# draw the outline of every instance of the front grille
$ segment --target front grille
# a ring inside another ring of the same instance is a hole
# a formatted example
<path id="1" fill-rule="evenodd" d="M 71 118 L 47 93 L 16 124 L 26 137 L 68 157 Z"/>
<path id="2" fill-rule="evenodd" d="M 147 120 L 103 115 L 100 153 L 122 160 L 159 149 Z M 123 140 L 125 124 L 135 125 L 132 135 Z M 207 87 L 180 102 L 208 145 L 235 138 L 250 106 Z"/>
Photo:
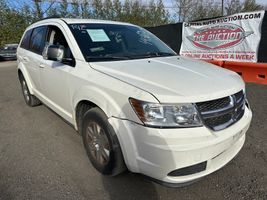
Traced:
<path id="1" fill-rule="evenodd" d="M 217 117 L 213 117 L 205 119 L 205 124 L 212 128 L 215 127 L 217 127 L 221 125 L 227 123 L 225 122 L 230 122 L 232 118 L 232 115 L 230 114 L 225 114 Z"/>
<path id="2" fill-rule="evenodd" d="M 228 106 L 230 102 L 230 98 L 228 97 L 224 97 L 226 98 L 222 98 L 215 100 L 205 102 L 197 103 L 198 108 L 200 112 L 208 112 L 213 110 L 217 110 L 225 107 Z"/>
<path id="3" fill-rule="evenodd" d="M 230 96 L 214 100 L 203 102 L 196 103 L 197 108 L 200 113 L 202 118 L 205 125 L 215 131 L 218 131 L 230 126 L 235 123 L 243 117 L 245 108 L 245 96 L 243 90 L 241 90 L 241 91 Z"/>

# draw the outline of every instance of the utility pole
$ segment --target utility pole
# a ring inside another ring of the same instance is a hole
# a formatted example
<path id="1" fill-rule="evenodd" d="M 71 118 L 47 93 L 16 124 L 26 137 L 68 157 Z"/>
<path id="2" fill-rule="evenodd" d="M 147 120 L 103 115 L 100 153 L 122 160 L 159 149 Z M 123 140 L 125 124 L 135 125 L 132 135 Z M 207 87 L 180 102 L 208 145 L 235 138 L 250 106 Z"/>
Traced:
<path id="1" fill-rule="evenodd" d="M 181 22 L 181 4 L 179 7 L 179 22 Z"/>
<path id="2" fill-rule="evenodd" d="M 224 16 L 224 0 L 222 0 L 222 6 L 221 10 L 222 12 L 222 16 Z"/>

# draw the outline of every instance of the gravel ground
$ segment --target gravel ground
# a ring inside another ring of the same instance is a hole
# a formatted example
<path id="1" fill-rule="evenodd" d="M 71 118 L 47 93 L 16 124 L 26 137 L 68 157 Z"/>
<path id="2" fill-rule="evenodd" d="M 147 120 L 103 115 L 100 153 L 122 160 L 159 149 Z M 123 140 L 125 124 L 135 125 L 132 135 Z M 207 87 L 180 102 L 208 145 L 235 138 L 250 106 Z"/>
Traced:
<path id="1" fill-rule="evenodd" d="M 82 139 L 75 131 L 59 117 L 45 106 L 31 108 L 25 105 L 17 78 L 16 69 L 16 62 L 1 62 L 0 67 L 0 198 L 5 200 L 12 199 L 94 199 L 110 199 L 114 200 L 127 199 L 189 199 L 193 200 L 200 199 L 206 200 L 211 199 L 228 199 L 267 200 L 267 86 L 252 84 L 247 84 L 247 93 L 253 112 L 253 122 L 248 132 L 245 145 L 237 157 L 222 169 L 189 186 L 181 188 L 168 188 L 149 181 L 144 176 L 127 172 L 115 178 L 106 177 L 102 176 L 95 171 L 88 160 L 82 144 Z"/>

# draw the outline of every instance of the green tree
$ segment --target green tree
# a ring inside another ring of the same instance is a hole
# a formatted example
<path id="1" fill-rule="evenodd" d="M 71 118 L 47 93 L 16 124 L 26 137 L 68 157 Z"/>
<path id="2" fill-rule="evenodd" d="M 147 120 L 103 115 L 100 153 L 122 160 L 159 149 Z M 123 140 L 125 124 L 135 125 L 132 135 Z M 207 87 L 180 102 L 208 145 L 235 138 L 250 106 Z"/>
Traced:
<path id="1" fill-rule="evenodd" d="M 7 0 L 0 0 L 0 24 L 1 28 L 0 31 L 0 45 L 7 43 L 18 43 L 25 29 L 31 24 L 45 17 L 59 15 L 62 17 L 70 17 L 89 18 L 113 20 L 123 21 L 132 23 L 143 26 L 154 26 L 164 24 L 169 22 L 169 14 L 164 7 L 163 0 L 150 0 L 148 4 L 137 0 L 127 0 L 123 1 L 119 0 L 65 0 L 59 1 L 37 0 L 24 1 L 24 3 L 18 8 L 12 8 Z"/>
<path id="2" fill-rule="evenodd" d="M 154 15 L 155 15 L 154 19 L 153 23 L 154 21 L 153 25 L 157 25 L 166 24 L 169 22 L 170 15 L 169 17 L 169 12 L 167 11 L 166 10 L 162 0 L 159 0 L 157 3 L 156 11 Z"/>
<path id="3" fill-rule="evenodd" d="M 131 7 L 131 13 L 129 21 L 131 23 L 135 23 L 141 25 L 141 24 L 145 24 L 144 21 L 144 15 L 145 9 L 143 5 L 141 5 L 140 1 L 134 1 Z M 125 13 L 126 15 L 128 14 L 126 13 Z"/>
<path id="4" fill-rule="evenodd" d="M 125 0 L 124 4 L 122 6 L 120 21 L 123 21 L 133 23 L 142 26 L 154 26 L 168 23 L 169 21 L 169 15 L 167 11 L 165 9 L 163 2 L 159 0 L 156 2 L 154 0 L 150 0 L 148 5 L 136 0 L 132 1 L 128 0 Z"/>
<path id="5" fill-rule="evenodd" d="M 92 16 L 92 7 L 90 7 L 90 3 L 92 3 L 92 1 L 87 0 L 83 0 L 81 3 L 80 8 L 81 6 L 81 17 L 84 18 L 91 18 Z"/>
<path id="6" fill-rule="evenodd" d="M 123 3 L 123 8 L 121 21 L 128 21 L 130 20 L 131 10 L 132 4 L 130 0 L 125 0 L 124 5 Z"/>
<path id="7" fill-rule="evenodd" d="M 257 4 L 255 0 L 245 0 L 243 4 L 242 10 L 243 12 L 252 11 L 263 10 L 264 8 L 264 6 Z"/>
<path id="8" fill-rule="evenodd" d="M 114 0 L 113 3 L 113 9 L 115 13 L 114 20 L 121 21 L 122 19 L 122 5 L 120 0 Z"/>
<path id="9" fill-rule="evenodd" d="M 105 15 L 103 8 L 103 4 L 102 0 L 93 0 L 92 3 L 93 11 L 93 15 L 92 13 L 93 18 L 98 19 L 102 19 L 106 16 Z"/>
<path id="10" fill-rule="evenodd" d="M 32 13 L 32 11 L 29 5 L 25 4 L 24 4 L 20 10 L 19 13 L 21 16 L 23 20 L 22 23 L 23 21 L 24 28 L 25 28 L 34 22 L 34 17 Z"/>
<path id="11" fill-rule="evenodd" d="M 0 33 L 0 46 L 2 46 L 7 43 L 18 43 L 25 29 L 29 24 L 27 21 L 28 16 L 26 15 L 24 16 L 21 11 L 21 13 L 13 9 L 8 8 L 5 4 L 5 3 L 1 1 L 0 4 L 1 9 L 0 14 L 1 12 L 1 18 L 0 22 L 1 26 Z"/>
<path id="12" fill-rule="evenodd" d="M 228 14 L 228 15 L 237 13 L 242 12 L 246 12 L 253 11 L 262 10 L 265 8 L 261 5 L 256 3 L 256 0 L 244 0 L 244 2 L 242 2 L 239 0 L 229 0 L 226 5 L 225 10 L 226 10 L 226 14 Z"/>
<path id="13" fill-rule="evenodd" d="M 0 0 L 0 17 L 1 15 L 0 20 L 0 25 L 3 26 L 3 23 L 4 25 L 6 19 L 6 15 L 9 11 L 9 8 L 4 0 Z"/>
<path id="14" fill-rule="evenodd" d="M 113 3 L 111 0 L 104 0 L 102 4 L 102 9 L 103 13 L 101 17 L 102 19 L 109 20 L 114 20 L 115 16 L 115 13 Z"/>

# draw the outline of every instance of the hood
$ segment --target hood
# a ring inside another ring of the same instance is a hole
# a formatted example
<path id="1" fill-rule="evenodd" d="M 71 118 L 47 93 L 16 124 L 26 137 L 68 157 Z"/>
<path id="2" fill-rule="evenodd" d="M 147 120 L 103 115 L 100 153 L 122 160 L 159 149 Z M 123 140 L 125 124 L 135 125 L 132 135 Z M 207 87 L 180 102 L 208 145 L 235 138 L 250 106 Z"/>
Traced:
<path id="1" fill-rule="evenodd" d="M 144 59 L 108 62 L 98 62 L 90 63 L 92 68 L 108 75 L 135 86 L 152 94 L 162 103 L 181 103 L 198 102 L 210 100 L 227 96 L 239 91 L 244 88 L 244 83 L 239 75 L 230 71 L 202 61 L 193 60 L 178 56 L 173 56 L 171 57 L 161 57 Z"/>

